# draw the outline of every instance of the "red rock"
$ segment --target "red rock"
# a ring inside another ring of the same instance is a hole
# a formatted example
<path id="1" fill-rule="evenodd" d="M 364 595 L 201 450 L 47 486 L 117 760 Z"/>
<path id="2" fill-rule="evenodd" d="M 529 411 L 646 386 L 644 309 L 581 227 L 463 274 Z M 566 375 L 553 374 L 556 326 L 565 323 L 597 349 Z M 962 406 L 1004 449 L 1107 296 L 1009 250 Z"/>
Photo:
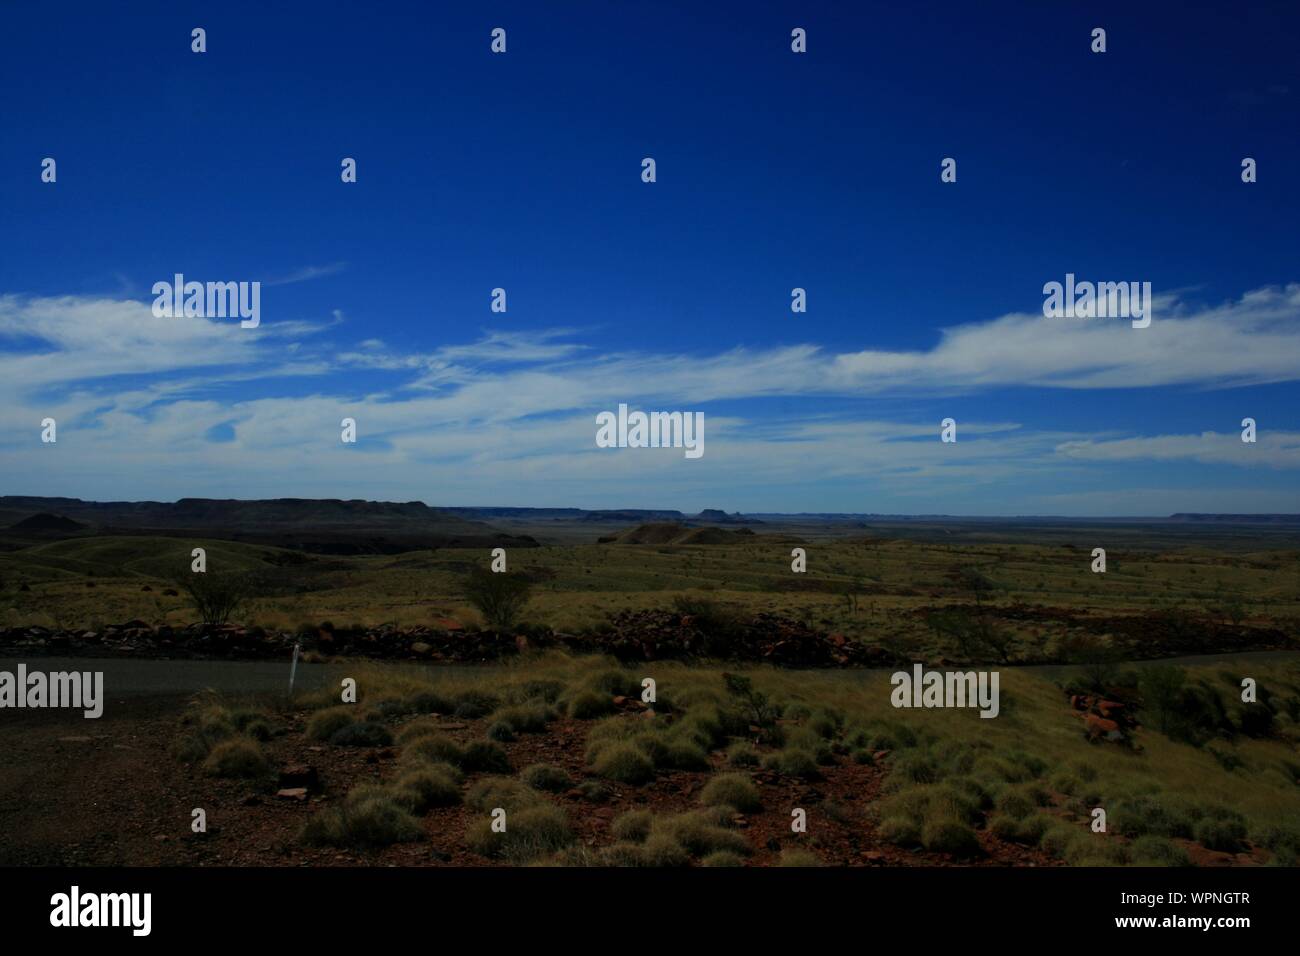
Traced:
<path id="1" fill-rule="evenodd" d="M 1118 724 L 1114 721 L 1103 718 L 1093 714 L 1087 714 L 1085 718 L 1085 727 L 1089 736 L 1094 737 L 1110 734 L 1112 732 L 1118 732 L 1119 728 Z"/>

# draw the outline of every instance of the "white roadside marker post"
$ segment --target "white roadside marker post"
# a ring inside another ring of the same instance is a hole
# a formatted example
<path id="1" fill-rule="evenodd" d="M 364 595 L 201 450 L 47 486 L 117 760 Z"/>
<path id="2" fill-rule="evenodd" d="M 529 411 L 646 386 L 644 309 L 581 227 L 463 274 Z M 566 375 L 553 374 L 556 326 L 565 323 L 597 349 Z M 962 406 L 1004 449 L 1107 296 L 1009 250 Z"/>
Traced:
<path id="1" fill-rule="evenodd" d="M 300 642 L 295 642 L 289 682 L 289 695 L 292 696 L 293 692 L 296 671 L 296 667 L 298 660 L 300 648 Z"/>

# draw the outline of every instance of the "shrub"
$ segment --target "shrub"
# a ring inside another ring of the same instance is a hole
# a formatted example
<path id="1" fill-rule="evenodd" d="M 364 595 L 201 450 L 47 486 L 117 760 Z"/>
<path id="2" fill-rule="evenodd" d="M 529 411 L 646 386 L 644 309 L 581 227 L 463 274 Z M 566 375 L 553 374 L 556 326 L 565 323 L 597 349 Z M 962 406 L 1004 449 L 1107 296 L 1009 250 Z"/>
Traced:
<path id="1" fill-rule="evenodd" d="M 190 605 L 199 615 L 204 624 L 213 625 L 225 624 L 239 607 L 252 595 L 251 580 L 240 572 L 208 572 L 183 574 L 178 577 L 177 584 L 183 590 Z"/>
<path id="2" fill-rule="evenodd" d="M 728 764 L 739 767 L 749 767 L 758 766 L 760 759 L 757 750 L 749 743 L 742 740 L 731 745 L 726 751 Z"/>
<path id="3" fill-rule="evenodd" d="M 1085 839 L 1071 843 L 1067 848 L 1066 860 L 1070 865 L 1083 867 L 1122 866 L 1129 862 L 1125 847 L 1098 834 L 1097 839 Z"/>
<path id="4" fill-rule="evenodd" d="M 1048 826 L 1040 838 L 1039 844 L 1044 851 L 1057 858 L 1066 859 L 1072 847 L 1085 841 L 1089 835 L 1084 829 L 1082 825 L 1072 825 L 1061 822 L 1057 822 Z"/>
<path id="5" fill-rule="evenodd" d="M 505 690 L 503 695 L 508 702 L 515 703 L 525 703 L 535 700 L 540 700 L 547 704 L 555 704 L 563 693 L 566 685 L 561 681 L 548 679 L 532 679 L 508 686 Z"/>
<path id="6" fill-rule="evenodd" d="M 748 720 L 761 728 L 774 723 L 780 712 L 779 708 L 772 704 L 765 694 L 755 689 L 750 678 L 730 673 L 722 673 L 724 684 L 729 694 L 743 705 Z"/>
<path id="7" fill-rule="evenodd" d="M 401 727 L 396 735 L 396 739 L 399 744 L 408 744 L 422 737 L 439 735 L 441 733 L 437 719 L 433 718 L 423 717 L 412 721 Z"/>
<path id="8" fill-rule="evenodd" d="M 1243 735 L 1254 738 L 1266 737 L 1272 734 L 1274 723 L 1274 714 L 1265 704 L 1265 703 L 1242 704 L 1236 715 L 1236 727 Z"/>
<path id="9" fill-rule="evenodd" d="M 670 818 L 656 820 L 652 828 L 650 841 L 658 835 L 668 835 L 693 855 L 703 856 L 718 850 L 727 850 L 748 856 L 753 851 L 744 836 L 719 824 L 720 816 L 707 810 L 681 814 Z"/>
<path id="10" fill-rule="evenodd" d="M 408 699 L 407 704 L 411 712 L 423 714 L 440 714 L 451 713 L 454 709 L 454 704 L 449 698 L 435 691 L 423 691 Z"/>
<path id="11" fill-rule="evenodd" d="M 980 847 L 974 831 L 967 825 L 954 818 L 927 819 L 921 830 L 921 844 L 930 850 L 950 853 L 961 856 L 971 856 L 980 852 Z"/>
<path id="12" fill-rule="evenodd" d="M 238 778 L 247 779 L 261 777 L 269 773 L 269 765 L 261 749 L 257 743 L 247 738 L 232 738 L 217 743 L 212 749 L 203 765 L 203 771 L 210 775 L 225 778 Z"/>
<path id="13" fill-rule="evenodd" d="M 1145 835 L 1134 840 L 1130 848 L 1130 856 L 1133 864 L 1141 866 L 1167 866 L 1182 867 L 1190 865 L 1190 860 L 1184 849 L 1167 839 L 1152 835 Z"/>
<path id="14" fill-rule="evenodd" d="M 517 780 L 507 777 L 485 777 L 474 784 L 465 796 L 465 803 L 473 809 L 483 812 L 488 812 L 498 807 L 506 809 L 508 813 L 536 804 L 544 799 L 538 793 Z"/>
<path id="15" fill-rule="evenodd" d="M 512 812 L 507 810 L 505 832 L 494 832 L 491 819 L 481 820 L 471 828 L 467 836 L 467 842 L 473 851 L 485 856 L 503 858 L 512 863 L 528 862 L 553 853 L 573 843 L 574 837 L 563 810 L 553 804 L 540 803 Z"/>
<path id="16" fill-rule="evenodd" d="M 589 720 L 610 713 L 614 708 L 611 697 L 594 691 L 581 691 L 568 701 L 567 710 L 569 716 L 576 719 Z"/>
<path id="17" fill-rule="evenodd" d="M 413 812 L 421 812 L 434 807 L 452 806 L 460 803 L 461 797 L 458 779 L 447 765 L 430 765 L 409 770 L 400 775 L 393 784 L 393 790 Z"/>
<path id="18" fill-rule="evenodd" d="M 597 673 L 586 682 L 589 689 L 599 692 L 610 698 L 617 696 L 633 697 L 639 695 L 641 690 L 640 681 L 624 670 L 610 668 Z"/>
<path id="19" fill-rule="evenodd" d="M 190 728 L 178 738 L 171 748 L 178 759 L 190 763 L 204 759 L 217 743 L 235 735 L 238 731 L 230 711 L 218 704 L 204 703 L 198 698 L 182 716 L 181 724 Z"/>
<path id="20" fill-rule="evenodd" d="M 809 718 L 807 727 L 819 736 L 828 740 L 834 738 L 838 733 L 843 723 L 843 717 L 837 712 L 827 709 L 822 709 L 817 711 Z"/>
<path id="21" fill-rule="evenodd" d="M 350 793 L 341 806 L 323 812 L 308 820 L 302 831 L 301 837 L 307 844 L 343 847 L 377 847 L 420 839 L 423 834 L 419 821 L 403 806 L 400 798 L 384 792 L 382 788 L 366 788 L 357 794 Z"/>
<path id="22" fill-rule="evenodd" d="M 1164 663 L 1147 667 L 1142 672 L 1139 683 L 1139 689 L 1143 697 L 1143 704 L 1152 711 L 1155 718 L 1154 722 L 1161 732 L 1168 734 L 1177 718 L 1177 709 L 1186 678 L 1182 668 Z"/>
<path id="23" fill-rule="evenodd" d="M 1209 849 L 1227 852 L 1238 852 L 1247 835 L 1245 824 L 1241 817 L 1220 812 L 1206 817 L 1196 825 L 1194 833 L 1195 839 Z"/>
<path id="24" fill-rule="evenodd" d="M 677 723 L 674 729 L 676 734 L 685 736 L 695 741 L 697 745 L 703 748 L 711 748 L 723 742 L 727 732 L 727 728 L 722 712 L 712 708 L 702 708 L 689 713 Z M 742 729 L 735 727 L 733 720 L 732 729 Z"/>
<path id="25" fill-rule="evenodd" d="M 989 820 L 988 829 L 996 836 L 1005 841 L 1034 846 L 1038 845 L 1052 823 L 1052 819 L 1045 814 L 1033 812 L 1021 817 L 1015 817 L 1008 814 L 997 814 Z"/>
<path id="26" fill-rule="evenodd" d="M 614 819 L 611 825 L 611 833 L 617 840 L 636 843 L 644 842 L 650 832 L 655 818 L 649 810 L 632 810 L 624 813 Z"/>
<path id="27" fill-rule="evenodd" d="M 536 790 L 555 792 L 564 791 L 571 787 L 572 781 L 568 774 L 560 767 L 548 764 L 538 763 L 525 768 L 520 775 L 521 780 L 528 786 Z"/>
<path id="28" fill-rule="evenodd" d="M 960 778 L 954 778 L 944 783 L 928 788 L 925 816 L 948 815 L 967 823 L 977 823 L 987 799 L 982 789 L 976 783 Z"/>
<path id="29" fill-rule="evenodd" d="M 1154 796 L 1141 795 L 1120 800 L 1111 816 L 1115 829 L 1126 836 L 1137 837 L 1149 834 L 1167 837 L 1192 837 L 1194 821 L 1186 809 L 1169 804 Z"/>
<path id="30" fill-rule="evenodd" d="M 517 739 L 515 732 L 509 724 L 502 721 L 496 721 L 489 726 L 486 732 L 486 736 L 490 740 L 503 743 L 507 742 L 511 742 Z"/>
<path id="31" fill-rule="evenodd" d="M 459 767 L 464 759 L 464 752 L 455 741 L 443 734 L 437 732 L 420 736 L 403 748 L 402 758 L 438 762 L 445 762 Z"/>
<path id="32" fill-rule="evenodd" d="M 657 766 L 671 769 L 691 771 L 705 770 L 710 768 L 708 756 L 697 744 L 689 740 L 673 740 L 666 743 L 660 752 L 653 758 Z"/>
<path id="33" fill-rule="evenodd" d="M 594 762 L 593 769 L 597 775 L 611 780 L 636 785 L 649 781 L 654 775 L 654 764 L 642 751 L 633 744 L 624 742 L 612 744 L 600 750 Z"/>
<path id="34" fill-rule="evenodd" d="M 877 830 L 878 834 L 882 840 L 901 846 L 913 846 L 921 843 L 921 828 L 919 823 L 911 817 L 899 815 L 883 818 Z"/>
<path id="35" fill-rule="evenodd" d="M 340 730 L 357 720 L 357 709 L 351 705 L 340 705 L 315 712 L 309 719 L 306 726 L 306 734 L 311 739 L 324 742 L 329 740 Z"/>
<path id="36" fill-rule="evenodd" d="M 353 723 L 344 726 L 334 733 L 329 739 L 332 744 L 343 746 L 378 747 L 391 745 L 394 739 L 387 727 L 379 723 L 366 721 Z"/>
<path id="37" fill-rule="evenodd" d="M 249 722 L 244 726 L 243 731 L 247 736 L 255 740 L 263 742 L 269 741 L 275 734 L 269 721 L 259 718 Z"/>
<path id="38" fill-rule="evenodd" d="M 813 756 L 805 751 L 796 749 L 784 749 L 773 753 L 764 758 L 762 763 L 764 767 L 785 775 L 799 777 L 807 779 L 815 778 L 820 775 L 817 763 Z"/>
<path id="39" fill-rule="evenodd" d="M 1244 761 L 1232 750 L 1210 741 L 1204 748 L 1224 770 L 1231 772 L 1244 766 Z"/>
<path id="40" fill-rule="evenodd" d="M 758 789 L 748 777 L 740 774 L 722 774 L 711 779 L 701 791 L 700 800 L 704 805 L 728 805 L 741 812 L 754 812 L 762 806 Z"/>
<path id="41" fill-rule="evenodd" d="M 639 844 L 624 842 L 619 842 L 599 850 L 599 865 L 610 867 L 639 867 L 643 865 L 643 849 Z"/>
<path id="42" fill-rule="evenodd" d="M 408 701 L 394 698 L 387 698 L 373 703 L 372 711 L 382 718 L 403 717 L 413 712 Z"/>
<path id="43" fill-rule="evenodd" d="M 729 642 L 738 630 L 738 621 L 733 613 L 711 600 L 694 595 L 679 595 L 674 600 L 674 610 L 681 615 L 693 618 L 693 626 L 704 636 L 704 654 L 720 656 L 727 650 Z"/>
<path id="44" fill-rule="evenodd" d="M 503 723 L 516 733 L 537 733 L 545 730 L 548 722 L 554 718 L 554 712 L 548 705 L 541 703 L 528 703 L 505 708 L 498 711 L 494 715 L 497 722 Z"/>
<path id="45" fill-rule="evenodd" d="M 1009 787 L 1001 793 L 995 803 L 998 810 L 1017 820 L 1026 818 L 1039 806 L 1045 805 L 1048 801 L 1046 792 L 1040 787 L 1033 784 L 1022 784 Z"/>
<path id="46" fill-rule="evenodd" d="M 511 768 L 506 751 L 497 744 L 487 741 L 479 741 L 470 744 L 463 752 L 459 765 L 464 770 L 469 772 L 509 773 Z"/>
<path id="47" fill-rule="evenodd" d="M 494 711 L 500 703 L 494 695 L 475 690 L 469 690 L 456 695 L 454 699 L 453 713 L 457 718 L 466 719 L 477 719 L 486 716 Z"/>
<path id="48" fill-rule="evenodd" d="M 264 712 L 250 708 L 238 708 L 228 712 L 228 718 L 238 731 L 251 735 L 250 728 L 260 724 L 266 724 L 268 716 Z"/>
<path id="49" fill-rule="evenodd" d="M 687 850 L 672 836 L 666 833 L 656 833 L 650 835 L 640 849 L 641 865 L 649 867 L 678 867 L 688 864 L 689 856 Z"/>
<path id="50" fill-rule="evenodd" d="M 469 575 L 463 585 L 463 596 L 482 616 L 489 627 L 507 629 L 513 626 L 530 599 L 532 586 L 528 579 L 521 575 L 512 573 L 495 573 L 477 566 Z"/>
<path id="51" fill-rule="evenodd" d="M 1293 824 L 1271 824 L 1261 828 L 1253 837 L 1255 842 L 1269 850 L 1276 851 L 1285 849 L 1294 852 L 1300 852 L 1300 826 Z"/>
<path id="52" fill-rule="evenodd" d="M 612 795 L 611 788 L 602 781 L 588 779 L 579 783 L 577 787 L 583 799 L 593 803 L 603 803 L 609 800 Z"/>

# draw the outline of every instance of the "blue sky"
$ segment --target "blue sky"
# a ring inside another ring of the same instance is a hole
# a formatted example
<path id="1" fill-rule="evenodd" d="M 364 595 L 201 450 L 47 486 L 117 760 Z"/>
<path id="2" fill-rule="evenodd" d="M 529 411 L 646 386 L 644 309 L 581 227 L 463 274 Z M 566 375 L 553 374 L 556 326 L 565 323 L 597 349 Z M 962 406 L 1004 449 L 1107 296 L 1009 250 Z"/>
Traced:
<path id="1" fill-rule="evenodd" d="M 978 514 L 1160 515 L 1176 511 L 1300 511 L 1300 170 L 1300 86 L 1295 5 L 917 4 L 899 8 L 797 3 L 388 4 L 371 13 L 354 4 L 169 3 L 0 6 L 0 400 L 5 492 L 105 499 L 297 496 L 421 500 L 434 504 Z M 1150 281 L 1157 300 L 1150 329 L 1115 319 L 1044 319 L 1042 286 L 1070 272 L 1090 281 Z M 595 447 L 595 415 L 622 402 L 644 409 L 704 411 L 706 453 Z M 199 281 L 262 281 L 261 324 L 151 316 L 151 285 L 179 273 Z M 338 441 L 343 415 L 357 419 L 359 443 Z M 1260 423 L 1257 444 L 1238 440 L 1245 416 Z M 938 441 L 943 417 L 959 422 L 955 445 Z M 39 422 L 58 420 L 58 443 L 41 444 Z M 357 159 L 358 182 L 340 182 L 341 158 Z M 807 29 L 808 53 L 790 52 L 792 28 Z M 1107 29 L 1107 53 L 1090 53 L 1091 29 Z M 1240 182 L 1244 156 L 1257 159 L 1259 182 Z M 940 183 L 942 158 L 957 159 L 957 183 Z M 489 311 L 492 288 L 507 289 L 508 312 Z M 489 52 L 492 28 L 507 30 L 507 53 Z M 191 53 L 190 29 L 206 29 L 208 52 Z M 794 286 L 807 289 L 808 312 L 789 311 Z M 57 159 L 57 183 L 40 182 L 42 158 Z M 658 182 L 640 181 L 644 156 L 656 158 Z"/>

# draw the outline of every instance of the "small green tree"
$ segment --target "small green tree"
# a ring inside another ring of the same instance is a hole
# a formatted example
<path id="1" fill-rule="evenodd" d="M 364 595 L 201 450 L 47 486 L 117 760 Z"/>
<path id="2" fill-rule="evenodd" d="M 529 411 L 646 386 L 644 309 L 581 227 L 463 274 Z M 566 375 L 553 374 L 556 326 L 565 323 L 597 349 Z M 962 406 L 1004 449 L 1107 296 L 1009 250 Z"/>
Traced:
<path id="1" fill-rule="evenodd" d="M 778 714 L 777 708 L 770 703 L 767 695 L 755 689 L 750 678 L 732 673 L 724 672 L 722 677 L 728 693 L 742 702 L 755 726 L 766 728 L 774 724 Z"/>
<path id="2" fill-rule="evenodd" d="M 227 623 L 235 612 L 250 596 L 252 591 L 251 582 L 246 575 L 234 572 L 207 571 L 186 573 L 178 577 L 177 584 L 184 592 L 190 604 L 199 615 L 204 624 L 214 625 Z"/>
<path id="3" fill-rule="evenodd" d="M 978 607 L 982 607 L 985 599 L 991 595 L 995 588 L 994 582 L 975 566 L 967 566 L 960 569 L 957 573 L 957 580 L 959 585 L 970 592 Z"/>
<path id="4" fill-rule="evenodd" d="M 1181 668 L 1171 665 L 1160 664 L 1145 668 L 1140 676 L 1139 686 L 1145 704 L 1154 713 L 1159 730 L 1168 735 L 1177 715 L 1185 682 L 1185 673 Z"/>
<path id="5" fill-rule="evenodd" d="M 463 586 L 464 598 L 482 615 L 489 628 L 508 629 L 514 625 L 531 597 L 532 586 L 528 579 L 516 573 L 504 572 L 493 572 L 477 566 L 470 573 Z"/>
<path id="6" fill-rule="evenodd" d="M 1064 643 L 1067 661 L 1081 666 L 1086 680 L 1090 688 L 1096 693 L 1106 693 L 1119 675 L 1121 657 L 1118 649 L 1106 639 L 1090 634 L 1071 635 Z"/>

